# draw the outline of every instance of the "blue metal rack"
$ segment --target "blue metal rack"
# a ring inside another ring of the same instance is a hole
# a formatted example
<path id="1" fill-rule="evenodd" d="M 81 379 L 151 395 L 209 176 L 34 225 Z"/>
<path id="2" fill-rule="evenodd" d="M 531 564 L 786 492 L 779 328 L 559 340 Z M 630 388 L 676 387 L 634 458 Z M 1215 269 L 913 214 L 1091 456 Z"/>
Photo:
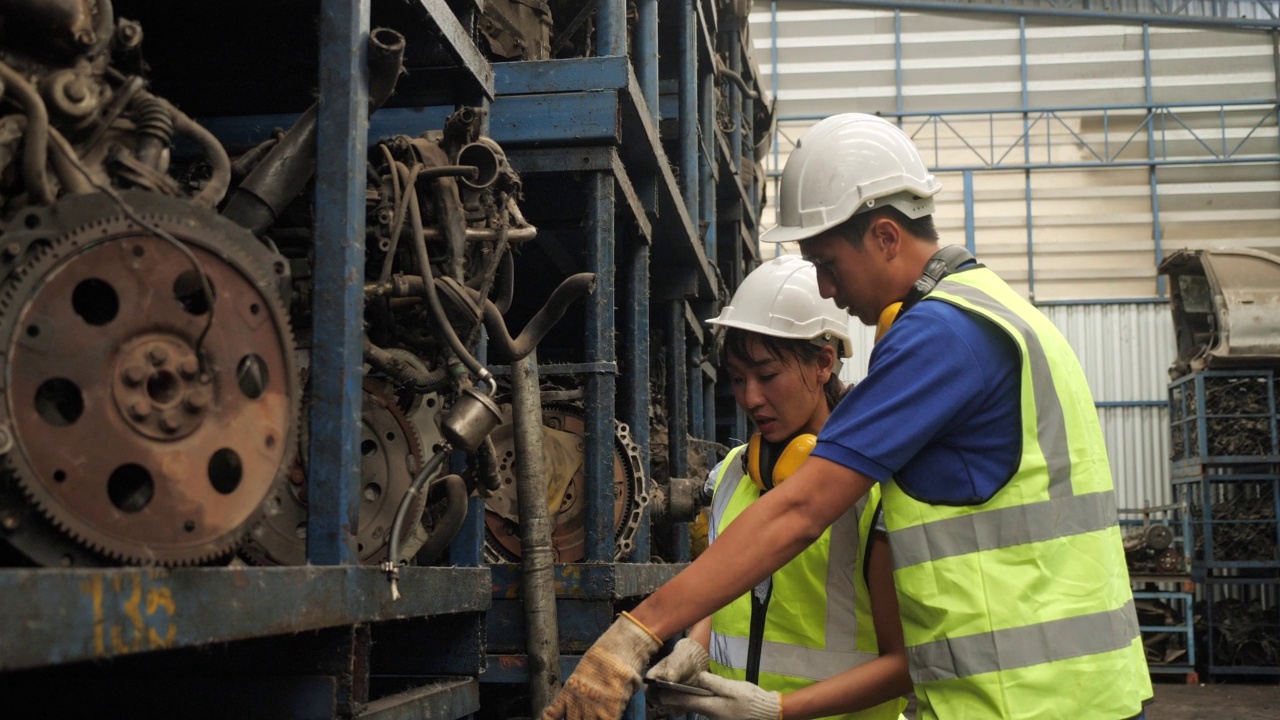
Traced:
<path id="1" fill-rule="evenodd" d="M 418 676 L 370 704 L 370 628 L 394 623 L 408 645 L 401 654 L 383 653 L 389 667 L 404 667 L 423 651 L 416 640 L 442 635 L 440 616 L 455 636 L 481 635 L 484 611 L 491 605 L 491 573 L 474 554 L 471 567 L 407 568 L 400 573 L 401 600 L 392 601 L 383 572 L 358 564 L 352 530 L 358 506 L 363 287 L 346 279 L 363 276 L 368 90 L 364 73 L 372 0 L 319 0 L 319 93 L 317 149 L 321 161 L 316 180 L 315 327 L 310 369 L 310 466 L 307 566 L 155 569 L 0 569 L 0 599 L 7 608 L 0 623 L 0 683 L 11 697 L 41 697 L 40 710 L 59 715 L 59 707 L 84 708 L 89 701 L 54 690 L 69 681 L 100 690 L 95 697 L 118 712 L 146 714 L 185 706 L 193 716 L 267 715 L 281 717 L 465 717 L 479 711 L 479 655 L 452 678 Z M 483 106 L 493 95 L 493 72 L 470 38 L 466 14 L 459 18 L 442 0 L 414 0 L 457 65 L 448 72 L 458 102 Z M 226 121 L 227 143 L 263 140 L 282 117 Z M 142 1 L 116 4 L 116 10 L 162 13 L 168 10 Z M 414 668 L 437 676 L 447 674 L 449 652 L 439 662 Z M 148 675 L 145 692 L 137 684 Z"/>
<path id="2" fill-rule="evenodd" d="M 1172 455 L 1175 476 L 1191 476 L 1203 474 L 1202 466 L 1280 463 L 1280 416 L 1277 405 L 1280 400 L 1276 371 L 1269 369 L 1241 369 L 1237 370 L 1205 370 L 1182 377 L 1169 384 Z"/>
<path id="3" fill-rule="evenodd" d="M 615 560 L 612 490 L 614 418 L 626 422 L 645 459 L 644 475 L 652 484 L 650 418 L 655 395 L 667 408 L 666 476 L 681 477 L 699 470 L 689 445 L 745 436 L 745 419 L 725 398 L 702 324 L 758 260 L 759 177 L 743 173 L 751 165 L 754 82 L 740 34 L 745 18 L 717 18 L 713 2 L 639 0 L 630 44 L 625 2 L 608 0 L 595 6 L 595 57 L 490 65 L 473 41 L 476 8 L 465 2 L 413 0 L 410 4 L 451 59 L 433 96 L 448 104 L 383 108 L 369 117 L 364 71 L 372 1 L 320 0 L 314 324 L 312 349 L 307 567 L 0 570 L 0 596 L 9 608 L 0 624 L 0 684 L 57 683 L 100 676 L 128 691 L 126 679 L 161 670 L 169 677 L 165 698 L 215 693 L 226 708 L 250 708 L 255 694 L 272 693 L 271 712 L 279 716 L 464 717 L 480 711 L 487 687 L 517 687 L 529 679 L 517 565 L 486 566 L 482 559 L 484 500 L 471 498 L 467 519 L 449 551 L 452 567 L 402 569 L 402 599 L 392 602 L 383 573 L 358 564 L 351 529 L 357 513 L 360 432 L 363 287 L 347 278 L 364 276 L 365 160 L 370 139 L 438 128 L 458 104 L 488 108 L 487 134 L 501 144 L 528 187 L 563 188 L 555 212 L 578 218 L 576 231 L 548 239 L 568 263 L 597 274 L 571 354 L 541 367 L 542 374 L 581 377 L 586 418 L 586 542 L 583 562 L 555 566 L 564 677 L 619 610 L 662 585 L 690 558 L 686 524 L 650 525 L 647 509 L 629 557 Z M 201 119 L 231 151 L 245 150 L 298 117 L 275 109 Z M 728 126 L 717 123 L 717 88 L 729 87 L 724 70 L 743 82 L 726 91 Z M 668 28 L 680 28 L 679 51 L 658 62 Z M 651 389 L 650 361 L 664 366 L 666 386 Z M 636 696 L 628 717 L 644 717 L 643 695 Z M 136 0 L 154 14 L 166 12 L 162 5 Z M 652 562 L 660 545 L 664 562 Z"/>
<path id="4" fill-rule="evenodd" d="M 1199 682 L 1196 669 L 1195 632 L 1193 611 L 1194 594 L 1186 591 L 1138 591 L 1133 593 L 1138 605 L 1140 618 L 1145 615 L 1157 616 L 1164 614 L 1169 623 L 1156 625 L 1144 624 L 1139 626 L 1148 650 L 1148 668 L 1152 674 L 1183 674 L 1189 684 Z M 1179 650 L 1184 650 L 1185 654 L 1168 659 Z M 1165 651 L 1165 656 L 1153 656 L 1153 652 Z"/>

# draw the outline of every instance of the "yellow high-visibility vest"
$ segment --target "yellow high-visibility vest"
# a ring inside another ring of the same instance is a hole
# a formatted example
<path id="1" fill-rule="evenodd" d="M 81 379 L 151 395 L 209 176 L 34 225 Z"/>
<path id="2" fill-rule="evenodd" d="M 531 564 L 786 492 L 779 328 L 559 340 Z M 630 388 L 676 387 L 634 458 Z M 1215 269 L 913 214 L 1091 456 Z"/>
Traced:
<path id="1" fill-rule="evenodd" d="M 913 499 L 893 480 L 885 485 L 882 502 L 894 563 L 894 576 L 920 719 L 1021 718 L 1040 720 L 1119 720 L 1137 715 L 1152 692 L 1121 541 L 1109 463 L 1093 399 L 1075 354 L 1053 324 L 991 271 L 981 266 L 949 275 L 921 302 L 946 302 L 997 325 L 1017 344 L 1021 357 L 1021 458 L 1009 482 L 984 504 L 965 506 L 933 505 Z"/>
<path id="2" fill-rule="evenodd" d="M 790 693 L 878 657 L 878 646 L 872 620 L 864 570 L 868 541 L 878 500 L 878 490 L 839 518 L 820 538 L 753 591 L 769 596 L 760 650 L 758 685 L 767 690 Z M 713 614 L 710 647 L 711 671 L 723 677 L 745 681 L 750 643 L 752 608 L 750 591 Z M 732 450 L 720 465 L 710 515 L 710 541 L 720 533 L 761 494 L 751 480 L 742 461 L 745 445 Z M 895 720 L 907 702 L 899 698 L 863 711 L 833 716 L 845 720 Z"/>

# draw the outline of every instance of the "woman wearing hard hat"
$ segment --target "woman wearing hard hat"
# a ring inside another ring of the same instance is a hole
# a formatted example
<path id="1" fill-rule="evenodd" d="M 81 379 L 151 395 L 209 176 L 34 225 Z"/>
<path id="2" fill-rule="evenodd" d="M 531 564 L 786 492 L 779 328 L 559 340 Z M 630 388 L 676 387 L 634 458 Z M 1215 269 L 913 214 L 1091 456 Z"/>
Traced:
<path id="1" fill-rule="evenodd" d="M 754 588 L 699 623 L 647 677 L 699 686 L 711 692 L 710 696 L 653 688 L 653 701 L 670 711 L 697 713 L 712 720 L 839 718 L 846 720 L 896 720 L 906 703 L 902 697 L 910 687 L 885 532 L 873 530 L 879 507 L 878 489 L 849 510 L 797 557 Z M 723 329 L 730 380 L 738 406 L 749 416 L 757 429 L 748 443 L 732 449 L 707 480 L 713 491 L 708 534 L 712 542 L 751 504 L 787 479 L 812 450 L 817 434 L 846 389 L 838 376 L 842 360 L 852 354 L 847 315 L 819 296 L 814 266 L 796 256 L 783 256 L 763 264 L 745 279 L 721 314 L 708 323 Z"/>

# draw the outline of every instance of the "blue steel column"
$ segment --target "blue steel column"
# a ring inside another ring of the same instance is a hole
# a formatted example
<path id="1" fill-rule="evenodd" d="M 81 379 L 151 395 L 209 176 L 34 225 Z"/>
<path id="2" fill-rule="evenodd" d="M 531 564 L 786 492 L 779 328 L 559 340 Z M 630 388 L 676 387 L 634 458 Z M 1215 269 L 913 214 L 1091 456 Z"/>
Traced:
<path id="1" fill-rule="evenodd" d="M 702 348 L 694 334 L 686 329 L 685 333 L 687 350 L 685 359 L 688 393 L 687 398 L 689 410 L 688 421 L 689 435 L 696 437 L 700 435 L 705 424 L 704 415 L 704 377 L 697 360 Z"/>
<path id="2" fill-rule="evenodd" d="M 698 62 L 696 40 L 696 0 L 682 0 L 680 10 L 680 69 L 678 89 L 679 173 L 682 196 L 691 219 L 699 219 L 698 176 L 698 123 L 697 112 L 698 90 L 696 68 Z"/>
<path id="3" fill-rule="evenodd" d="M 1154 245 L 1155 263 L 1157 268 L 1163 262 L 1162 237 L 1162 226 L 1160 218 L 1160 205 L 1157 172 L 1155 161 L 1155 117 L 1149 25 L 1143 23 L 1143 53 L 1145 88 L 1145 99 L 1148 107 L 1147 114 L 1148 131 L 1147 135 L 1148 147 L 1150 198 L 1152 214 L 1152 236 Z M 1157 273 L 1157 296 L 1163 297 L 1166 291 L 1165 276 Z"/>
<path id="4" fill-rule="evenodd" d="M 735 83 L 728 83 L 728 103 L 730 110 L 731 135 L 729 139 L 732 156 L 733 166 L 741 178 L 743 158 L 742 109 L 745 95 Z M 729 69 L 741 78 L 742 72 L 742 50 L 740 21 L 734 20 L 730 25 L 728 49 Z"/>
<path id="5" fill-rule="evenodd" d="M 623 327 L 620 335 L 629 365 L 621 399 L 620 418 L 630 426 L 633 441 L 642 449 L 644 475 L 648 493 L 652 492 L 650 413 L 650 296 L 649 292 L 650 272 L 650 247 L 638 236 L 630 241 L 628 255 L 623 261 L 622 270 L 628 295 L 620 309 Z M 648 562 L 651 554 L 651 544 L 649 512 L 647 505 L 633 540 L 632 560 L 636 562 Z"/>
<path id="6" fill-rule="evenodd" d="M 717 260 L 717 204 L 714 171 L 715 165 L 718 161 L 719 145 L 716 140 L 716 129 L 715 92 L 716 82 L 713 68 L 708 68 L 701 76 L 699 87 L 700 101 L 701 150 L 698 154 L 699 160 L 699 181 L 701 197 L 699 206 L 701 222 L 706 225 L 706 234 L 704 246 L 708 260 L 713 266 Z"/>
<path id="7" fill-rule="evenodd" d="M 616 376 L 612 373 L 596 372 L 588 375 L 585 398 L 587 411 L 585 460 L 586 498 L 585 562 L 612 562 L 614 553 L 613 520 L 614 516 L 613 451 Z M 585 362 L 590 363 L 616 363 L 614 306 L 615 302 L 615 212 L 614 179 L 610 173 L 594 172 L 587 177 L 586 247 L 589 271 L 597 274 L 595 291 L 587 298 Z"/>
<path id="8" fill-rule="evenodd" d="M 597 56 L 619 56 L 627 54 L 626 35 L 626 0 L 597 0 Z"/>
<path id="9" fill-rule="evenodd" d="M 965 239 L 966 249 L 971 253 L 976 253 L 976 247 L 974 205 L 973 170 L 964 170 L 963 175 L 964 209 L 965 213 Z"/>
<path id="10" fill-rule="evenodd" d="M 894 9 L 894 59 L 895 81 L 895 101 L 897 113 L 902 113 L 904 109 L 902 56 L 901 27 L 901 13 L 900 9 Z M 897 126 L 902 127 L 902 116 L 896 117 Z"/>
<path id="11" fill-rule="evenodd" d="M 658 0 L 637 0 L 637 18 L 633 59 L 638 83 L 656 129 L 658 118 L 659 59 L 658 50 Z"/>
<path id="12" fill-rule="evenodd" d="M 1028 289 L 1029 299 L 1034 302 L 1035 298 L 1034 241 L 1032 199 L 1032 187 L 1030 145 L 1029 102 L 1026 27 L 1026 16 L 1019 16 L 1020 65 L 1021 77 L 1021 95 L 1024 131 L 1023 135 L 1024 161 L 1028 166 L 1024 171 L 1025 210 L 1027 246 Z"/>
<path id="13" fill-rule="evenodd" d="M 668 302 L 665 327 L 668 343 L 666 348 L 668 415 L 668 465 L 670 477 L 686 477 L 689 470 L 688 459 L 688 369 L 686 340 L 684 300 Z M 674 523 L 669 526 L 671 543 L 675 557 L 669 559 L 679 562 L 689 558 L 689 540 L 686 523 Z"/>
<path id="14" fill-rule="evenodd" d="M 310 371 L 312 405 L 308 468 L 309 513 L 307 531 L 307 558 L 312 565 L 346 564 L 355 560 L 354 533 L 359 508 L 358 491 L 360 419 L 362 400 L 363 291 L 367 128 L 367 86 L 366 63 L 370 0 L 321 0 L 320 63 L 317 141 L 318 171 L 316 181 L 316 241 L 314 279 L 314 330 Z"/>
<path id="15" fill-rule="evenodd" d="M 771 55 L 771 74 L 772 102 L 778 103 L 779 85 L 778 74 L 779 70 L 777 0 L 771 0 L 770 7 Z M 779 197 L 781 168 L 779 143 L 780 139 L 780 124 L 775 116 L 772 131 L 772 171 L 780 176 L 773 181 L 774 192 L 773 197 Z M 775 258 L 780 252 L 780 246 L 775 244 Z"/>

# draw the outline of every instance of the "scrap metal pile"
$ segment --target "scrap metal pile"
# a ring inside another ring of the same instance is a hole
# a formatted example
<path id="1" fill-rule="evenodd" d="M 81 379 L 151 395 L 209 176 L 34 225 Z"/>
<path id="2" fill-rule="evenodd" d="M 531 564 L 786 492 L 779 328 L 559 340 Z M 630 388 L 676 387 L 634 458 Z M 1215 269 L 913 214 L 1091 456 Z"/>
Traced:
<path id="1" fill-rule="evenodd" d="M 1212 634 L 1213 663 L 1225 666 L 1280 667 L 1280 624 L 1275 606 L 1268 607 L 1258 599 L 1227 598 L 1214 601 L 1212 624 L 1205 631 Z"/>
<path id="2" fill-rule="evenodd" d="M 60 566 L 126 563 L 174 566 L 227 561 L 236 556 L 271 565 L 304 563 L 307 508 L 307 410 L 312 284 L 316 107 L 306 110 L 293 127 L 233 160 L 216 138 L 167 100 L 150 93 L 140 56 L 142 26 L 115 15 L 108 0 L 2 0 L 0 12 L 0 343 L 4 368 L 0 424 L 0 537 L 8 548 L 5 561 Z M 371 145 L 367 177 L 366 335 L 358 553 L 363 562 L 377 563 L 398 543 L 397 560 L 433 561 L 456 531 L 472 490 L 499 485 L 497 454 L 485 437 L 499 420 L 494 380 L 472 354 L 483 325 L 504 362 L 527 355 L 573 300 L 591 289 L 595 277 L 583 273 L 566 279 L 514 339 L 502 318 L 515 293 L 512 251 L 536 235 L 519 211 L 520 181 L 497 144 L 480 134 L 481 111 L 463 107 L 442 127 L 416 137 L 398 136 Z M 393 30 L 376 29 L 370 35 L 369 88 L 371 112 L 390 96 L 400 73 L 405 40 Z M 463 478 L 438 470 L 449 448 L 472 452 L 474 472 Z M 179 137 L 198 154 L 179 154 Z M 393 534 L 397 515 L 409 519 Z"/>

